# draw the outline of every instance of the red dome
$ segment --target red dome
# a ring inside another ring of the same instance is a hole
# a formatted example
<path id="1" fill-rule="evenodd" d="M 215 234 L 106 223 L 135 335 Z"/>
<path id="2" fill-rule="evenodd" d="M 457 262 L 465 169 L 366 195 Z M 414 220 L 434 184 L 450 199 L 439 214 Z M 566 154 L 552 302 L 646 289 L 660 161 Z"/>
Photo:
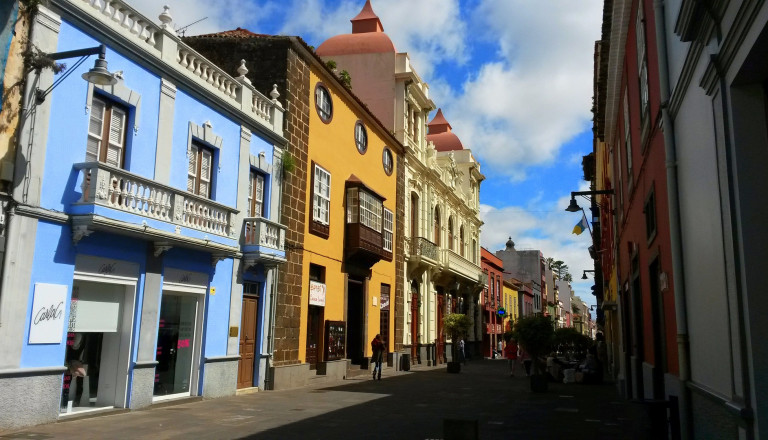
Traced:
<path id="1" fill-rule="evenodd" d="M 429 131 L 426 138 L 428 142 L 433 142 L 437 151 L 439 152 L 463 150 L 463 145 L 459 139 L 451 130 L 451 126 L 444 117 L 441 109 L 437 109 L 439 110 L 431 122 L 428 123 L 428 129 Z"/>
<path id="2" fill-rule="evenodd" d="M 384 53 L 388 52 L 392 53 L 396 52 L 394 45 L 388 36 L 381 31 L 376 33 L 343 34 L 332 37 L 321 44 L 316 50 L 317 55 L 323 57 L 327 56 L 357 54 L 368 53 Z"/>
<path id="3" fill-rule="evenodd" d="M 374 12 L 369 0 L 367 0 L 361 12 L 354 18 L 350 20 L 352 23 L 352 33 L 334 36 L 322 43 L 316 50 L 317 55 L 323 57 L 327 56 L 372 53 L 396 53 L 395 48 L 391 40 L 383 31 L 383 27 L 379 18 Z"/>

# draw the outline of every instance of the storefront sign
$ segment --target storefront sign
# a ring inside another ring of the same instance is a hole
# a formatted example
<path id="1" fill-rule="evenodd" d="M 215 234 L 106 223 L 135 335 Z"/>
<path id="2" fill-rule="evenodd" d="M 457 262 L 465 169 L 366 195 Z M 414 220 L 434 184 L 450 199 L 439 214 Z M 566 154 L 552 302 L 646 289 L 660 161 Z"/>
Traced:
<path id="1" fill-rule="evenodd" d="M 164 272 L 164 282 L 168 283 L 184 285 L 203 286 L 208 286 L 209 275 L 201 272 L 187 271 L 174 268 L 166 268 Z"/>
<path id="2" fill-rule="evenodd" d="M 132 278 L 137 278 L 139 269 L 138 264 L 121 260 L 110 259 L 86 255 L 77 255 L 75 265 L 75 272 L 91 275 L 97 275 L 107 277 Z"/>
<path id="3" fill-rule="evenodd" d="M 309 290 L 309 305 L 321 306 L 325 307 L 326 289 L 326 284 L 313 281 L 310 281 Z"/>
<path id="4" fill-rule="evenodd" d="M 61 343 L 64 331 L 65 315 L 66 310 L 65 303 L 67 295 L 67 285 L 62 285 L 39 283 L 35 283 L 34 297 L 33 302 L 28 344 L 52 344 Z"/>
<path id="5" fill-rule="evenodd" d="M 388 311 L 389 309 L 390 302 L 389 293 L 382 292 L 381 294 L 380 305 L 380 309 L 383 311 Z"/>

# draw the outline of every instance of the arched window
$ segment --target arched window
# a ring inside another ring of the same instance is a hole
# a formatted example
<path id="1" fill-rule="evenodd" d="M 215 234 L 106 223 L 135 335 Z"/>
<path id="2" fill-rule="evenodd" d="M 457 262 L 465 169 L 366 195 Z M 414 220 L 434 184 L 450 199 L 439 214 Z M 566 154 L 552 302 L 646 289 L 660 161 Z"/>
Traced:
<path id="1" fill-rule="evenodd" d="M 419 222 L 418 216 L 419 208 L 419 196 L 415 193 L 411 194 L 410 219 L 411 236 L 413 240 L 419 236 L 419 232 L 418 228 Z"/>
<path id="2" fill-rule="evenodd" d="M 438 206 L 435 207 L 434 216 L 434 241 L 437 246 L 440 246 L 440 211 Z"/>
<path id="3" fill-rule="evenodd" d="M 454 243 L 453 224 L 453 220 L 452 216 L 450 216 L 448 222 L 448 246 L 450 250 L 454 250 Z"/>
<path id="4" fill-rule="evenodd" d="M 472 261 L 475 263 L 477 263 L 477 256 L 476 252 L 477 248 L 476 240 L 474 238 L 472 241 Z"/>
<path id="5" fill-rule="evenodd" d="M 459 239 L 460 237 L 460 249 L 459 247 L 460 254 L 463 258 L 465 255 L 465 241 L 464 232 L 464 228 L 463 224 L 460 228 Z"/>

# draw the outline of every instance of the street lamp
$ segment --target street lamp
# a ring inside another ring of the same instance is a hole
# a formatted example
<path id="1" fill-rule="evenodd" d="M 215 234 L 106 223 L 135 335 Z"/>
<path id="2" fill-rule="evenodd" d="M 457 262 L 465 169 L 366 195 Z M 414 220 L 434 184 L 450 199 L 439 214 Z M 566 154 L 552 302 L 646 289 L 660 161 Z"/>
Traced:
<path id="1" fill-rule="evenodd" d="M 587 272 L 590 272 L 594 274 L 595 270 L 583 270 L 583 277 L 582 275 L 581 279 L 584 280 L 588 279 L 587 274 Z"/>
<path id="2" fill-rule="evenodd" d="M 593 191 L 575 191 L 571 192 L 571 197 L 569 206 L 565 210 L 569 212 L 577 212 L 582 210 L 582 209 L 575 200 L 575 196 L 583 196 L 606 195 L 610 195 L 614 194 L 614 190 L 595 190 Z M 593 198 L 593 205 L 596 204 Z"/>
<path id="3" fill-rule="evenodd" d="M 56 60 L 79 57 L 84 57 L 75 66 L 79 65 L 87 56 L 98 54 L 97 58 L 92 69 L 82 75 L 82 78 L 88 82 L 97 85 L 115 85 L 118 81 L 116 77 L 107 70 L 107 62 L 105 58 L 106 50 L 106 46 L 103 44 L 89 48 L 46 54 L 46 57 L 52 60 Z M 72 69 L 65 73 L 64 75 L 45 90 L 36 89 L 36 100 L 38 104 L 42 103 L 45 99 L 47 95 L 71 73 Z"/>

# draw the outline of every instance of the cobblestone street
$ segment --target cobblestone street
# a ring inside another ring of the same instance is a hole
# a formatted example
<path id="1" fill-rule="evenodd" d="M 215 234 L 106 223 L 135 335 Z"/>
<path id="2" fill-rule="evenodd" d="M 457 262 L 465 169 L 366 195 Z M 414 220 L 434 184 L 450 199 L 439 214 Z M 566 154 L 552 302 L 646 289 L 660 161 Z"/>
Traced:
<path id="1" fill-rule="evenodd" d="M 480 439 L 541 439 L 556 438 L 579 439 L 638 439 L 647 438 L 641 407 L 617 397 L 614 384 L 592 385 L 550 383 L 548 393 L 531 394 L 527 377 L 508 377 L 506 361 L 476 360 L 464 365 L 460 374 L 447 374 L 444 366 L 432 368 L 416 366 L 411 372 L 398 372 L 385 368 L 383 380 L 375 382 L 367 375 L 297 390 L 265 392 L 56 423 L 1 435 L 2 439 L 228 439 L 341 439 L 360 438 L 435 439 L 446 438 L 443 421 L 450 419 L 477 422 Z"/>

